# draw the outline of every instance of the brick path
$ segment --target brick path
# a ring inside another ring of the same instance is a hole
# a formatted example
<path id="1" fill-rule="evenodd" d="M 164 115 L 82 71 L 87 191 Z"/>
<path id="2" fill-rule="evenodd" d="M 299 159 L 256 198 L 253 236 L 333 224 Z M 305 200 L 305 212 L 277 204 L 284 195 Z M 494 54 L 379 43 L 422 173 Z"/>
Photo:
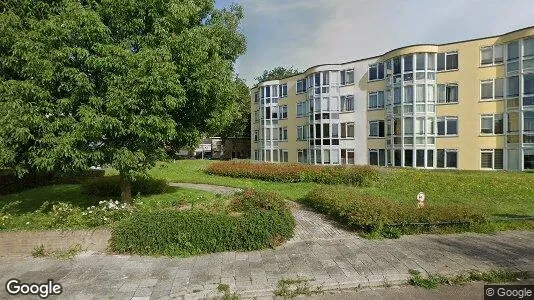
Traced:
<path id="1" fill-rule="evenodd" d="M 296 207 L 294 212 L 297 223 L 295 238 L 275 249 L 247 252 L 228 252 L 185 258 L 176 258 L 105 255 L 89 252 L 83 253 L 71 260 L 66 260 L 7 257 L 0 258 L 0 285 L 15 276 L 25 282 L 45 282 L 49 277 L 62 284 L 65 291 L 58 299 L 161 299 L 178 298 L 193 299 L 218 296 L 217 287 L 219 283 L 229 284 L 231 289 L 244 297 L 271 297 L 280 279 L 306 279 L 311 288 L 319 287 L 326 290 L 405 283 L 409 277 L 409 270 L 414 269 L 429 274 L 455 274 L 474 269 L 479 270 L 508 269 L 534 272 L 534 231 L 510 231 L 489 235 L 471 234 L 405 236 L 395 240 L 366 240 L 337 227 L 321 215 Z M 6 291 L 0 287 L 0 298 L 6 298 Z"/>

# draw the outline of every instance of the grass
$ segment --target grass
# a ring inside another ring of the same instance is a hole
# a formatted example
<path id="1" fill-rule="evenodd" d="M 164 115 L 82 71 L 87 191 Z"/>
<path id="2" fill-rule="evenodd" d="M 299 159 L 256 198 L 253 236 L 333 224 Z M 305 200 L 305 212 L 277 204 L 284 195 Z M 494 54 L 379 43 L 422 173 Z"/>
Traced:
<path id="1" fill-rule="evenodd" d="M 38 257 L 52 257 L 58 259 L 70 259 L 74 258 L 77 254 L 83 250 L 81 245 L 79 244 L 75 244 L 71 245 L 68 249 L 64 250 L 46 250 L 43 244 L 40 245 L 35 247 L 32 252 L 32 256 L 37 258 Z"/>
<path id="2" fill-rule="evenodd" d="M 431 275 L 426 278 L 422 277 L 420 272 L 416 270 L 409 270 L 411 277 L 408 282 L 411 285 L 428 289 L 433 289 L 443 285 L 453 285 L 464 284 L 475 281 L 490 283 L 499 283 L 512 282 L 530 278 L 532 278 L 532 274 L 525 272 L 521 272 L 502 270 L 493 270 L 484 272 L 475 270 L 462 274 L 454 276 Z"/>
<path id="3" fill-rule="evenodd" d="M 402 169 L 384 169 L 378 182 L 370 187 L 363 187 L 362 190 L 370 194 L 384 197 L 398 203 L 412 203 L 416 206 L 416 195 L 421 191 L 426 194 L 426 201 L 442 204 L 457 204 L 468 203 L 475 206 L 492 218 L 534 217 L 534 173 L 507 172 L 463 171 Z M 149 172 L 155 177 L 177 182 L 202 183 L 244 188 L 254 188 L 279 192 L 288 199 L 299 201 L 313 188 L 321 185 L 314 183 L 284 183 L 209 175 L 204 173 L 203 169 L 213 162 L 205 160 L 181 160 L 173 163 L 168 162 L 159 164 Z"/>

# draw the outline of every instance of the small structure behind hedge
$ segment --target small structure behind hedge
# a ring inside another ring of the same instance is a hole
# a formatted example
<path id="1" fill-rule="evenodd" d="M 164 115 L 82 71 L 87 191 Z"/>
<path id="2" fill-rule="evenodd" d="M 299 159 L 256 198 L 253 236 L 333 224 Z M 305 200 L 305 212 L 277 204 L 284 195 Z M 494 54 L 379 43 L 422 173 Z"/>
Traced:
<path id="1" fill-rule="evenodd" d="M 234 196 L 225 212 L 216 213 L 200 210 L 183 211 L 173 210 L 141 212 L 119 222 L 113 227 L 110 248 L 115 252 L 148 255 L 184 256 L 226 251 L 247 251 L 276 246 L 293 236 L 295 221 L 291 213 L 280 196 L 274 193 L 248 190 Z"/>
<path id="2" fill-rule="evenodd" d="M 369 166 L 325 166 L 301 164 L 293 164 L 283 163 L 279 164 L 265 163 L 256 163 L 245 161 L 231 161 L 229 162 L 219 162 L 211 164 L 206 170 L 208 174 L 232 177 L 257 179 L 269 181 L 286 182 L 314 182 L 324 184 L 344 184 L 356 186 L 366 186 L 377 180 L 379 176 L 379 169 Z"/>
<path id="3" fill-rule="evenodd" d="M 460 204 L 448 205 L 428 204 L 423 208 L 417 208 L 417 205 L 400 204 L 379 196 L 371 195 L 360 189 L 347 187 L 343 189 L 326 186 L 312 190 L 303 201 L 309 206 L 337 220 L 350 228 L 361 231 L 366 234 L 372 236 L 397 237 L 403 234 L 431 232 L 447 229 L 454 231 L 463 231 L 468 230 L 470 226 L 486 222 L 486 216 L 472 206 Z"/>

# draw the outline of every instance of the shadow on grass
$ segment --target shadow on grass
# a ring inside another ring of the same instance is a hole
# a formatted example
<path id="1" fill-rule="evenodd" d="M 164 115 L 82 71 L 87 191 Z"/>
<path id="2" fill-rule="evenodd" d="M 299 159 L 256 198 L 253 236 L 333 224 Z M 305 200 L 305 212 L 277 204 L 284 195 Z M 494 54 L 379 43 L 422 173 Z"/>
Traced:
<path id="1" fill-rule="evenodd" d="M 25 213 L 32 212 L 40 208 L 47 201 L 51 204 L 59 202 L 69 203 L 76 207 L 85 208 L 93 205 L 97 205 L 99 201 L 103 200 L 110 197 L 105 197 L 91 196 L 84 194 L 80 185 L 72 184 L 63 184 L 61 185 L 55 185 L 30 189 L 17 193 L 0 196 L 0 210 L 7 205 L 19 201 L 20 203 L 11 207 L 8 212 L 20 214 Z M 50 205 L 46 210 L 50 210 L 52 205 Z"/>
<path id="2" fill-rule="evenodd" d="M 504 213 L 500 214 L 492 214 L 493 217 L 500 218 L 513 219 L 530 218 L 534 218 L 534 215 L 519 214 L 515 214 Z"/>

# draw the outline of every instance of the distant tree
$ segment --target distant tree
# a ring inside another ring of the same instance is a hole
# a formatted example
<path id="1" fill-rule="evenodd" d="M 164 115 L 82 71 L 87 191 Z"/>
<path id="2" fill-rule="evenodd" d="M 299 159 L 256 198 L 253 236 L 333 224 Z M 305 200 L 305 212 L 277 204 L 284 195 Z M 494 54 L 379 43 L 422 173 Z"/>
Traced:
<path id="1" fill-rule="evenodd" d="M 225 139 L 229 137 L 237 137 L 250 136 L 251 124 L 251 112 L 250 108 L 251 106 L 250 90 L 243 80 L 237 77 L 236 77 L 233 83 L 232 92 L 228 97 L 226 109 L 213 118 L 211 120 L 211 128 L 210 133 L 214 136 L 219 136 Z"/>
<path id="2" fill-rule="evenodd" d="M 296 75 L 300 73 L 302 73 L 296 69 L 292 67 L 287 68 L 283 67 L 277 67 L 271 70 L 265 70 L 261 76 L 255 77 L 256 82 L 261 82 L 271 80 L 276 80 Z"/>
<path id="3" fill-rule="evenodd" d="M 2 0 L 0 4 L 0 128 L 0 167 L 12 168 L 21 173 L 36 170 L 67 172 L 97 165 L 114 167 L 120 172 L 122 199 L 125 203 L 131 203 L 131 183 L 135 176 L 144 173 L 164 157 L 165 147 L 170 145 L 189 146 L 197 141 L 200 134 L 210 129 L 211 119 L 226 110 L 230 95 L 235 93 L 233 64 L 246 48 L 245 39 L 238 29 L 243 15 L 242 7 L 235 5 L 218 11 L 213 0 L 184 1 L 180 0 L 157 1 L 111 0 Z"/>

